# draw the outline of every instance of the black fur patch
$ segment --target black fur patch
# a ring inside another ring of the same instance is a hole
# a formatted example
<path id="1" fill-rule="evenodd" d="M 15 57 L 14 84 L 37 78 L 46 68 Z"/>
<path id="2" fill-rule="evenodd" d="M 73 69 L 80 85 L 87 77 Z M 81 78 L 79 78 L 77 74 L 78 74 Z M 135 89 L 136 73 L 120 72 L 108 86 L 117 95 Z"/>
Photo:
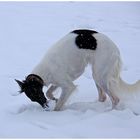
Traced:
<path id="1" fill-rule="evenodd" d="M 98 32 L 91 30 L 81 29 L 83 30 L 75 30 L 70 33 L 73 33 L 78 34 L 78 35 L 75 40 L 76 45 L 81 49 L 85 49 L 96 50 L 97 46 L 97 41 L 96 40 L 92 35 L 96 33 L 98 33 Z"/>

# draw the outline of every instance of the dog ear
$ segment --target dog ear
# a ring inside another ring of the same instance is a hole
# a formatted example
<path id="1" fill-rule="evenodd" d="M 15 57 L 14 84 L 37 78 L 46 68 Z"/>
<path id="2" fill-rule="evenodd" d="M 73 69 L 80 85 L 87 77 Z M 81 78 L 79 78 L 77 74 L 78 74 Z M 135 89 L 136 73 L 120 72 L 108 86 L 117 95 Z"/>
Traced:
<path id="1" fill-rule="evenodd" d="M 16 83 L 17 82 L 21 89 L 19 92 L 21 93 L 24 92 L 24 83 L 20 81 L 15 79 Z"/>

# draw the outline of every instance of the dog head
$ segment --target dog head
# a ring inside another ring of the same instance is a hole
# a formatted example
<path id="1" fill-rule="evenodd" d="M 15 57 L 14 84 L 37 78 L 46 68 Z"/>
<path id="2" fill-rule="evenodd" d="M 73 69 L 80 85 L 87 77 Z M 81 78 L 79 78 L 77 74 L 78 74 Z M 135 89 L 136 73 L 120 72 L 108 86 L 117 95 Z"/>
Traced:
<path id="1" fill-rule="evenodd" d="M 39 103 L 43 108 L 47 106 L 47 100 L 43 92 L 43 87 L 44 83 L 42 79 L 42 78 L 37 75 L 33 74 L 31 74 L 27 76 L 25 80 L 21 81 L 15 79 L 15 80 L 18 84 L 21 90 L 20 89 L 20 93 L 23 93 L 24 92 L 28 98 L 30 98 L 31 101 Z"/>

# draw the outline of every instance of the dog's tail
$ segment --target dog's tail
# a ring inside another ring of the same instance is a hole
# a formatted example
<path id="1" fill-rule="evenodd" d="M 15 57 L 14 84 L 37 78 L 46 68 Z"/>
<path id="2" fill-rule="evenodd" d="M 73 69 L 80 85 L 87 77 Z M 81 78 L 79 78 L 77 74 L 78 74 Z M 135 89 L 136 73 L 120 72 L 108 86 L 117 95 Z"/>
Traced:
<path id="1" fill-rule="evenodd" d="M 139 80 L 133 84 L 129 84 L 127 83 L 123 80 L 122 79 L 120 76 L 121 68 L 121 63 L 122 65 L 121 60 L 120 58 L 119 58 L 114 65 L 114 71 L 115 75 L 113 79 L 111 83 L 114 83 L 111 85 L 111 89 L 112 87 L 114 94 L 115 92 L 115 95 L 121 99 L 129 97 L 132 98 L 139 94 L 140 96 L 140 80 Z"/>
<path id="2" fill-rule="evenodd" d="M 125 97 L 123 96 L 133 95 L 137 95 L 135 94 L 140 93 L 140 80 L 139 80 L 133 84 L 129 84 L 122 80 L 120 76 L 118 84 L 118 91 L 121 91 L 119 93 L 121 94 L 118 96 Z M 124 95 L 127 94 L 129 95 Z"/>

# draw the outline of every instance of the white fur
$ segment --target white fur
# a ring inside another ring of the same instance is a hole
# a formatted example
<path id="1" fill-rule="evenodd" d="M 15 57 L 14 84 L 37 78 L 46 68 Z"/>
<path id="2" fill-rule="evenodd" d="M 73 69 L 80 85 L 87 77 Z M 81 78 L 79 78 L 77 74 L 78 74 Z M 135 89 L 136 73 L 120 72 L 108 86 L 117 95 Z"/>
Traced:
<path id="1" fill-rule="evenodd" d="M 52 100 L 48 100 L 47 106 L 45 106 L 44 111 L 53 111 L 54 110 L 56 105 L 56 101 Z"/>
<path id="2" fill-rule="evenodd" d="M 67 100 L 71 93 L 75 90 L 76 86 L 72 82 L 77 79 L 84 71 L 87 64 L 91 64 L 92 67 L 93 77 L 97 86 L 100 101 L 104 101 L 106 98 L 106 93 L 108 94 L 112 102 L 113 108 L 119 101 L 118 92 L 129 91 L 131 91 L 140 90 L 140 81 L 136 84 L 130 86 L 128 85 L 123 81 L 122 81 L 120 77 L 121 65 L 120 53 L 118 49 L 114 43 L 106 36 L 100 33 L 93 34 L 97 41 L 97 49 L 95 50 L 84 49 L 80 49 L 76 46 L 75 41 L 75 39 L 77 35 L 73 33 L 70 33 L 65 36 L 48 50 L 45 56 L 32 72 L 34 74 L 36 74 L 40 76 L 44 81 L 46 86 L 50 85 L 51 84 L 62 88 L 62 93 L 56 105 L 55 111 L 56 110 L 60 110 L 61 108 Z"/>

